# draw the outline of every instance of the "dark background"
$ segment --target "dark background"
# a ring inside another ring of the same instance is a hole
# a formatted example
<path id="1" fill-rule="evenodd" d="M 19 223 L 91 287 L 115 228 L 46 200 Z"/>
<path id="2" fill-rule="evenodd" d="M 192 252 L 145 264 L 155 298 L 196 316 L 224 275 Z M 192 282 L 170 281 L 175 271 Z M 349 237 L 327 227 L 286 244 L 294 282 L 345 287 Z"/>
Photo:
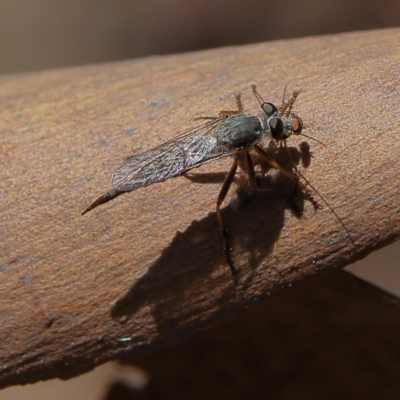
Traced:
<path id="1" fill-rule="evenodd" d="M 84 0 L 0 0 L 0 73 L 20 72 L 102 62 L 154 55 L 182 52 L 216 47 L 322 34 L 400 26 L 400 2 L 396 0 L 317 0 L 289 0 L 283 1 L 239 0 Z"/>

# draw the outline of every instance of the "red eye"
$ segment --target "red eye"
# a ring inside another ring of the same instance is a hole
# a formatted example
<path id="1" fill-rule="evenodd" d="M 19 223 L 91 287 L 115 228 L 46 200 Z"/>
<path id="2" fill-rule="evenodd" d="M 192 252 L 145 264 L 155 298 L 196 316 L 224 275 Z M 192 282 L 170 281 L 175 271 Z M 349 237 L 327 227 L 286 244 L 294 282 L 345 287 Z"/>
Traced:
<path id="1" fill-rule="evenodd" d="M 303 123 L 301 119 L 296 115 L 294 115 L 292 121 L 292 129 L 294 134 L 300 134 L 302 130 L 303 126 Z"/>

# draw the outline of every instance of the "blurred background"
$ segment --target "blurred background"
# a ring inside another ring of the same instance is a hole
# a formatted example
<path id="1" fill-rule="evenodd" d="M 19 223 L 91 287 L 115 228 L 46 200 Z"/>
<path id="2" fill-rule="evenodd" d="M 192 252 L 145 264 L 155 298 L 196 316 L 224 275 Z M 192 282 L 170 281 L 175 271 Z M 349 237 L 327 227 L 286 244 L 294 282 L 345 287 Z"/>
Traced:
<path id="1" fill-rule="evenodd" d="M 202 49 L 313 35 L 399 26 L 400 22 L 400 2 L 396 0 L 296 0 L 196 0 L 0 0 L 0 73 L 11 73 L 103 62 L 147 56 L 190 51 Z"/>
<path id="2" fill-rule="evenodd" d="M 0 74 L 9 74 L 158 55 L 297 37 L 400 26 L 400 0 L 283 0 L 279 1 L 263 0 L 83 0 L 0 0 Z M 0 400 L 69 398 L 102 399 L 107 391 L 107 385 L 114 380 L 116 367 L 112 364 L 106 364 L 93 372 L 66 382 L 52 381 L 20 388 L 16 387 L 0 391 Z M 374 253 L 366 259 L 348 268 L 352 272 L 400 296 L 400 275 L 399 270 L 400 246 L 396 244 Z"/>

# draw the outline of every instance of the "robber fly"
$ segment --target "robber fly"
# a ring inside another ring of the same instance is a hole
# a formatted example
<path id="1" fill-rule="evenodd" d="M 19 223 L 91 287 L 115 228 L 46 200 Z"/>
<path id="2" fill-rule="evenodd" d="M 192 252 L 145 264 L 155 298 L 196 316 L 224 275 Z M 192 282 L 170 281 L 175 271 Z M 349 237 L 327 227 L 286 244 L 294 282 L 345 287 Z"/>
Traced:
<path id="1" fill-rule="evenodd" d="M 237 111 L 221 111 L 218 117 L 205 117 L 208 121 L 175 137 L 169 141 L 132 158 L 114 172 L 111 178 L 114 188 L 101 196 L 82 212 L 82 215 L 102 204 L 106 203 L 124 193 L 128 192 L 186 174 L 190 170 L 222 157 L 232 156 L 233 163 L 223 183 L 216 202 L 216 212 L 223 241 L 223 250 L 233 272 L 234 266 L 231 259 L 228 233 L 223 221 L 220 207 L 226 196 L 235 176 L 238 166 L 246 173 L 253 188 L 258 191 L 267 190 L 260 187 L 256 178 L 253 161 L 249 151 L 254 150 L 257 155 L 267 163 L 297 181 L 297 177 L 281 168 L 275 160 L 259 144 L 266 137 L 276 142 L 284 141 L 293 134 L 301 134 L 303 127 L 303 123 L 300 117 L 291 111 L 299 92 L 294 92 L 288 101 L 283 100 L 282 107 L 277 107 L 272 103 L 264 101 L 253 84 L 252 91 L 261 106 L 257 116 L 244 111 L 240 94 L 236 95 Z"/>

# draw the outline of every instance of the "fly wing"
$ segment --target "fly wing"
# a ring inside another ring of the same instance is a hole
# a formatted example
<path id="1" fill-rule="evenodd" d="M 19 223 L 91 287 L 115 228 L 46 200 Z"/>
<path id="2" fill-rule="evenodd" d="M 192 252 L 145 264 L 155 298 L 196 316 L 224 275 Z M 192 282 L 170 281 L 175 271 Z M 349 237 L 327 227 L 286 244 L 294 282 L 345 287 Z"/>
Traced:
<path id="1" fill-rule="evenodd" d="M 229 150 L 218 145 L 215 135 L 215 130 L 223 118 L 219 118 L 190 130 L 163 144 L 146 152 L 133 157 L 125 164 L 118 169 L 112 176 L 112 183 L 117 190 L 124 191 L 130 191 L 175 177 L 183 174 L 193 168 L 198 167 L 215 159 L 231 154 L 233 150 Z"/>

